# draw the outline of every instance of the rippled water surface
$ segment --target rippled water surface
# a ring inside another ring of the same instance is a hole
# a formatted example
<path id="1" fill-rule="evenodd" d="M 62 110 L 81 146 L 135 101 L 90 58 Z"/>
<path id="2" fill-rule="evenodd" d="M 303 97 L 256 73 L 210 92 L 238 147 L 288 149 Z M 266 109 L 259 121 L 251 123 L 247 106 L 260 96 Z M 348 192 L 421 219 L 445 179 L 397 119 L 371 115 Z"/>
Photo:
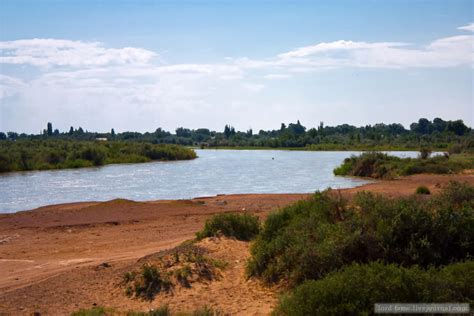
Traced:
<path id="1" fill-rule="evenodd" d="M 156 162 L 137 164 L 106 165 L 102 167 L 65 170 L 22 172 L 0 175 L 0 213 L 12 212 L 30 209 L 46 205 L 70 202 L 108 200 L 116 198 L 123 198 L 137 200 L 183 199 L 220 194 L 251 193 L 307 193 L 326 188 L 345 188 L 357 186 L 369 182 L 366 180 L 333 176 L 332 170 L 347 157 L 357 152 L 320 152 L 257 150 L 196 150 L 200 158 L 189 161 L 167 162 Z M 399 156 L 414 157 L 418 153 L 412 152 L 391 152 Z"/>

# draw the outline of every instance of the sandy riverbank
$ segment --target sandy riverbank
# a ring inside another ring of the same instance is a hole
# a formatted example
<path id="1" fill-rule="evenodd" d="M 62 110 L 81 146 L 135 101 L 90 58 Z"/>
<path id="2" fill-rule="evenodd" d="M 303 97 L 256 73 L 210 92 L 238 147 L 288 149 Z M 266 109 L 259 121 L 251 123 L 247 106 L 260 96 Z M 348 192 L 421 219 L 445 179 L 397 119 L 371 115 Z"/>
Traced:
<path id="1" fill-rule="evenodd" d="M 0 215 L 0 312 L 15 314 L 30 314 L 36 311 L 45 314 L 67 314 L 80 308 L 91 308 L 93 304 L 116 307 L 120 310 L 147 310 L 164 302 L 175 309 L 188 310 L 206 303 L 232 313 L 265 314 L 271 310 L 275 301 L 275 291 L 261 286 L 254 280 L 246 281 L 243 275 L 245 261 L 248 256 L 248 244 L 229 240 L 205 241 L 202 246 L 219 258 L 224 258 L 231 263 L 220 280 L 177 292 L 172 295 L 159 297 L 151 303 L 127 298 L 118 284 L 124 272 L 140 258 L 178 245 L 184 241 L 193 238 L 208 217 L 216 213 L 242 211 L 253 213 L 263 218 L 271 211 L 307 197 L 307 194 L 247 194 L 243 195 L 227 195 L 189 200 L 137 202 L 122 200 L 76 203 L 48 206 L 30 211 Z M 352 189 L 340 190 L 342 194 L 350 196 L 356 192 L 364 190 L 395 196 L 412 194 L 419 185 L 427 185 L 434 194 L 450 181 L 465 181 L 474 185 L 474 174 L 444 176 L 436 175 L 418 175 L 391 181 L 383 181 Z M 105 261 L 111 266 L 104 269 L 97 268 Z"/>

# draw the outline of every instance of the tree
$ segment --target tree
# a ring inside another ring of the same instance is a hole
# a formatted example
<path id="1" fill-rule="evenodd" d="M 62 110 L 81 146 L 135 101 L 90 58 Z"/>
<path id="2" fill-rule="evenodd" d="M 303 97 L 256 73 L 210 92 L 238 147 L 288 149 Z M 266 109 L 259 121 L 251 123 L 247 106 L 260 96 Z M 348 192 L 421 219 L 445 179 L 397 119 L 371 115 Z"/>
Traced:
<path id="1" fill-rule="evenodd" d="M 8 139 L 12 140 L 16 140 L 14 139 L 18 138 L 18 133 L 14 132 L 10 132 L 12 131 L 8 132 L 7 131 Z"/>
<path id="2" fill-rule="evenodd" d="M 52 124 L 53 123 L 49 122 L 47 124 L 47 134 L 48 136 L 52 136 L 53 132 L 53 129 Z"/>
<path id="3" fill-rule="evenodd" d="M 161 128 L 157 128 L 154 133 L 156 137 L 156 138 L 161 139 L 171 135 L 170 133 L 166 131 Z"/>
<path id="4" fill-rule="evenodd" d="M 74 130 L 72 126 L 71 126 L 68 133 L 69 135 L 73 135 L 74 134 Z"/>
<path id="5" fill-rule="evenodd" d="M 176 135 L 179 137 L 184 137 L 186 138 L 191 137 L 191 131 L 192 130 L 188 129 L 182 127 L 180 127 L 176 129 Z"/>
<path id="6" fill-rule="evenodd" d="M 225 138 L 229 139 L 228 138 L 231 136 L 231 127 L 229 125 L 225 125 L 224 134 Z"/>
<path id="7" fill-rule="evenodd" d="M 111 130 L 111 136 L 114 137 L 115 136 L 115 132 L 113 128 Z"/>
<path id="8" fill-rule="evenodd" d="M 447 124 L 448 123 L 440 118 L 435 118 L 433 121 L 433 127 L 434 131 L 442 132 L 446 130 Z"/>
<path id="9" fill-rule="evenodd" d="M 447 130 L 452 132 L 459 136 L 461 136 L 465 134 L 469 129 L 463 122 L 462 120 L 457 120 L 455 121 L 449 121 L 447 126 Z"/>
<path id="10" fill-rule="evenodd" d="M 393 135 L 399 135 L 403 134 L 407 132 L 402 124 L 389 124 L 387 127 L 390 134 Z"/>
<path id="11" fill-rule="evenodd" d="M 4 140 L 7 139 L 7 135 L 3 132 L 0 132 L 0 140 Z"/>
<path id="12" fill-rule="evenodd" d="M 307 133 L 308 133 L 308 134 L 311 138 L 315 138 L 317 135 L 317 130 L 314 128 L 310 128 L 312 129 L 309 129 Z"/>
<path id="13" fill-rule="evenodd" d="M 324 122 L 322 121 L 320 121 L 320 123 L 318 127 L 318 134 L 322 136 L 324 136 L 325 135 L 324 130 Z"/>
<path id="14" fill-rule="evenodd" d="M 201 134 L 205 136 L 210 136 L 211 133 L 209 129 L 205 128 L 199 128 L 194 131 L 195 134 Z"/>
<path id="15" fill-rule="evenodd" d="M 419 123 L 413 123 L 410 125 L 410 129 L 415 132 L 421 134 L 430 134 L 432 131 L 432 124 L 428 119 L 424 118 L 420 118 L 418 122 Z"/>
<path id="16" fill-rule="evenodd" d="M 306 127 L 302 126 L 299 120 L 298 120 L 296 124 L 290 123 L 288 127 L 288 130 L 293 134 L 297 135 L 301 135 L 305 133 Z"/>
<path id="17" fill-rule="evenodd" d="M 53 133 L 55 136 L 58 136 L 60 133 L 58 129 L 55 129 Z"/>

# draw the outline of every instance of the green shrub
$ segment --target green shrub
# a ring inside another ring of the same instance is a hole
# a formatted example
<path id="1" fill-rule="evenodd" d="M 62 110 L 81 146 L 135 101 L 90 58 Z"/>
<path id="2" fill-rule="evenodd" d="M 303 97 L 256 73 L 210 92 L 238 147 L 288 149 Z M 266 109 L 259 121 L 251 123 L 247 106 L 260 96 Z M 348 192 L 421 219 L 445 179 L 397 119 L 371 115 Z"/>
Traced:
<path id="1" fill-rule="evenodd" d="M 425 159 L 429 158 L 432 152 L 430 149 L 426 148 L 421 148 L 420 151 L 419 158 L 421 159 Z"/>
<path id="2" fill-rule="evenodd" d="M 416 190 L 416 194 L 424 195 L 428 195 L 431 194 L 431 193 L 428 187 L 421 185 L 423 186 L 419 186 Z"/>
<path id="3" fill-rule="evenodd" d="M 78 311 L 72 313 L 71 316 L 99 316 L 114 315 L 114 310 L 109 308 L 106 308 L 98 306 L 99 307 L 94 307 L 90 309 L 81 309 Z"/>
<path id="4" fill-rule="evenodd" d="M 405 302 L 424 302 L 428 303 L 439 302 L 474 302 L 474 289 L 471 283 L 474 277 L 474 261 L 465 261 L 467 262 L 452 264 L 440 269 L 431 268 L 426 271 L 415 266 L 408 268 L 400 267 L 393 264 L 387 265 L 377 262 L 362 265 L 358 264 L 352 264 L 339 271 L 335 271 L 318 281 L 310 280 L 295 288 L 291 294 L 282 297 L 274 313 L 276 315 L 362 315 L 373 314 L 374 303 Z"/>
<path id="5" fill-rule="evenodd" d="M 126 291 L 128 295 L 133 294 L 137 297 L 148 300 L 152 300 L 156 295 L 162 291 L 168 292 L 171 289 L 172 285 L 168 275 L 160 271 L 157 266 L 150 264 L 143 265 L 139 274 L 133 273 L 126 273 L 124 276 L 124 282 L 127 284 L 131 282 L 133 286 L 129 285 Z"/>
<path id="6" fill-rule="evenodd" d="M 389 178 L 393 176 L 394 165 L 400 161 L 400 158 L 388 155 L 384 153 L 376 152 L 369 152 L 361 154 L 360 156 L 353 156 L 346 158 L 341 166 L 334 169 L 334 175 L 344 175 L 379 178 Z"/>
<path id="7" fill-rule="evenodd" d="M 464 203 L 467 208 L 473 207 L 474 193 L 474 187 L 466 183 L 451 181 L 440 193 L 440 195 L 437 201 L 442 204 L 444 208 L 454 207 L 461 207 Z"/>
<path id="8" fill-rule="evenodd" d="M 251 256 L 247 268 L 248 274 L 261 277 L 268 282 L 290 281 L 289 286 L 298 284 L 307 279 L 319 279 L 334 270 L 354 262 L 364 263 L 377 260 L 409 266 L 415 264 L 423 267 L 444 265 L 452 262 L 469 258 L 474 252 L 474 193 L 474 187 L 465 184 L 451 183 L 439 196 L 431 197 L 428 201 L 418 199 L 414 197 L 391 199 L 369 193 L 359 193 L 350 203 L 330 192 L 316 193 L 312 199 L 300 202 L 269 215 L 251 248 Z"/>
<path id="9" fill-rule="evenodd" d="M 312 199 L 300 201 L 275 213 L 269 215 L 261 231 L 251 248 L 252 257 L 247 266 L 248 274 L 262 276 L 267 282 L 275 282 L 282 278 L 287 279 L 295 283 L 305 279 L 319 278 L 330 270 L 341 266 L 346 262 L 341 253 L 347 248 L 351 248 L 357 238 L 358 233 L 340 220 L 350 215 L 346 208 L 346 201 L 342 199 L 331 197 L 329 192 L 315 193 Z"/>
<path id="10" fill-rule="evenodd" d="M 444 174 L 459 172 L 465 169 L 474 168 L 474 157 L 471 155 L 464 156 L 460 155 L 451 157 L 447 156 L 436 156 L 429 159 L 426 152 L 417 159 L 411 158 L 400 158 L 377 152 L 370 152 L 355 156 L 347 157 L 342 164 L 333 170 L 335 175 L 343 175 L 367 177 L 378 178 L 392 178 L 398 176 L 417 174 L 423 173 Z"/>
<path id="11" fill-rule="evenodd" d="M 230 237 L 233 237 L 237 239 L 246 241 L 251 239 L 259 233 L 260 225 L 258 217 L 248 214 L 242 214 L 229 213 L 225 214 L 221 214 L 215 215 L 206 221 L 205 225 L 203 230 L 197 233 L 197 238 L 200 239 L 208 237 L 216 236 L 220 234 Z"/>
<path id="12" fill-rule="evenodd" d="M 149 311 L 147 315 L 150 316 L 170 316 L 172 315 L 170 309 L 168 305 L 163 305 L 151 311 Z"/>
<path id="13" fill-rule="evenodd" d="M 99 166 L 104 164 L 104 161 L 106 157 L 106 153 L 105 150 L 100 147 L 92 146 L 88 146 L 81 151 L 80 156 L 83 160 L 91 161 L 92 162 L 94 166 Z"/>
<path id="14" fill-rule="evenodd" d="M 216 316 L 223 315 L 220 311 L 212 308 L 206 305 L 193 311 L 190 315 L 195 316 Z"/>
<path id="15" fill-rule="evenodd" d="M 162 305 L 154 309 L 147 312 L 139 312 L 131 311 L 127 312 L 126 316 L 171 316 L 172 314 L 170 309 L 168 305 Z"/>

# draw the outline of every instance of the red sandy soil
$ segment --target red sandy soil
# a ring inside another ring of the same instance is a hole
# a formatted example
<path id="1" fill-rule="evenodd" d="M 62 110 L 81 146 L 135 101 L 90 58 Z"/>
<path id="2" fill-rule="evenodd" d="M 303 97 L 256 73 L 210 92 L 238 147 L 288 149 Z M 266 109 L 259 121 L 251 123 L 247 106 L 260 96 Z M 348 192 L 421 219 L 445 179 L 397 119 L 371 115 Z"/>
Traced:
<path id="1" fill-rule="evenodd" d="M 191 289 L 179 289 L 172 294 L 160 295 L 151 302 L 128 298 L 120 284 L 124 272 L 140 258 L 163 250 L 172 248 L 193 237 L 210 215 L 226 212 L 249 212 L 264 218 L 271 211 L 308 197 L 308 194 L 246 194 L 242 195 L 221 195 L 214 197 L 189 200 L 138 202 L 120 200 L 52 205 L 29 211 L 0 215 L 0 314 L 23 315 L 39 312 L 43 315 L 67 315 L 81 308 L 90 308 L 96 305 L 113 307 L 120 311 L 136 310 L 146 311 L 166 303 L 174 310 L 191 310 L 206 304 L 230 314 L 255 315 L 265 315 L 271 311 L 276 301 L 277 290 L 264 287 L 255 280 L 246 280 L 244 273 L 245 262 L 248 257 L 248 243 L 225 239 L 202 241 L 204 247 L 218 258 L 223 258 L 230 265 L 223 270 L 221 279 L 206 283 L 193 285 Z M 434 194 L 451 180 L 466 182 L 474 185 L 474 174 L 460 175 L 418 175 L 390 181 L 382 181 L 356 188 L 340 190 L 342 194 L 350 196 L 363 190 L 386 194 L 393 197 L 412 194 L 419 185 L 426 185 Z M 109 268 L 99 267 L 104 262 L 111 264 Z"/>

